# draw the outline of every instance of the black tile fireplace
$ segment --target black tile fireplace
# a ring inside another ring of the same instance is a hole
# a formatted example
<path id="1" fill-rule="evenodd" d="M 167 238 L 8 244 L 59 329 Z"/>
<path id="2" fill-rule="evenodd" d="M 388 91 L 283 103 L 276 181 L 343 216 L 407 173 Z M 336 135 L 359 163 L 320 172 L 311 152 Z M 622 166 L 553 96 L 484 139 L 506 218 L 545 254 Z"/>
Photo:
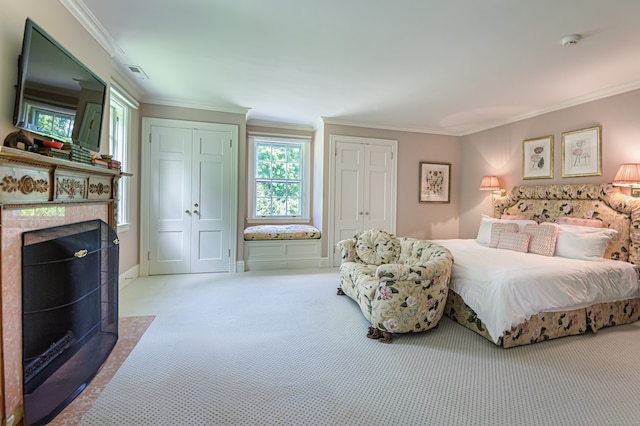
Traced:
<path id="1" fill-rule="evenodd" d="M 39 425 L 48 423 L 85 388 L 101 367 L 114 347 L 118 337 L 118 263 L 119 249 L 117 235 L 109 225 L 99 219 L 27 232 L 22 234 L 22 280 L 23 388 L 25 419 L 27 425 Z"/>

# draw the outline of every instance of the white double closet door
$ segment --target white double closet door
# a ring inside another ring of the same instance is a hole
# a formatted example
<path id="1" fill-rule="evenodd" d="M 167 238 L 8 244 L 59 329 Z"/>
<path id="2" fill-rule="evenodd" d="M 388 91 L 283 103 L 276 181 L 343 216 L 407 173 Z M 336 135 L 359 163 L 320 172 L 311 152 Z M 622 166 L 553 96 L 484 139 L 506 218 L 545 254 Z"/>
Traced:
<path id="1" fill-rule="evenodd" d="M 233 200 L 237 198 L 232 194 L 234 150 L 237 145 L 237 126 L 211 123 L 194 123 L 170 120 L 148 119 L 148 139 L 150 143 L 149 244 L 148 258 L 150 275 L 165 274 L 216 272 L 230 272 L 231 254 L 235 253 L 233 221 L 237 208 Z"/>
<path id="2" fill-rule="evenodd" d="M 373 228 L 385 230 L 391 233 L 395 233 L 397 178 L 397 141 L 343 136 L 331 136 L 331 147 L 334 153 L 333 159 L 332 192 L 331 200 L 333 216 L 332 224 L 333 230 L 333 249 L 329 247 L 329 253 L 333 253 L 333 266 L 339 266 L 342 254 L 334 246 L 341 240 L 353 237 L 356 233 Z"/>

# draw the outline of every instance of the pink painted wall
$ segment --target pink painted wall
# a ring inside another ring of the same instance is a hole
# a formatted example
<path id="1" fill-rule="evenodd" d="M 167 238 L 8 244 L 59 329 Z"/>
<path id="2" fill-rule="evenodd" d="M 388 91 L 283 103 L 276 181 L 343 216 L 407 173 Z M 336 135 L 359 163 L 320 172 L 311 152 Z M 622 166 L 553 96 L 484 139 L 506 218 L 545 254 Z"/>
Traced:
<path id="1" fill-rule="evenodd" d="M 424 239 L 433 239 L 456 238 L 458 233 L 459 187 L 459 178 L 461 171 L 459 160 L 460 152 L 459 138 L 454 136 L 446 136 L 402 131 L 386 130 L 327 124 L 324 128 L 325 150 L 325 159 L 330 158 L 328 154 L 330 135 L 338 135 L 398 140 L 398 178 L 396 235 Z M 444 163 L 451 163 L 451 199 L 449 203 L 419 203 L 419 163 L 422 161 Z M 329 161 L 325 160 L 324 169 L 324 188 L 329 188 Z M 323 228 L 327 230 L 328 211 L 325 203 L 323 215 Z"/>
<path id="2" fill-rule="evenodd" d="M 460 176 L 460 238 L 472 238 L 476 236 L 481 214 L 492 214 L 490 193 L 478 190 L 483 175 L 498 175 L 504 187 L 509 190 L 516 185 L 599 183 L 611 182 L 620 164 L 630 162 L 640 162 L 640 90 L 635 90 L 545 114 L 463 137 L 460 146 L 460 161 L 462 172 Z M 597 126 L 602 125 L 602 176 L 562 178 L 562 133 L 575 130 Z M 522 141 L 546 135 L 554 135 L 554 171 L 552 179 L 522 180 Z"/>

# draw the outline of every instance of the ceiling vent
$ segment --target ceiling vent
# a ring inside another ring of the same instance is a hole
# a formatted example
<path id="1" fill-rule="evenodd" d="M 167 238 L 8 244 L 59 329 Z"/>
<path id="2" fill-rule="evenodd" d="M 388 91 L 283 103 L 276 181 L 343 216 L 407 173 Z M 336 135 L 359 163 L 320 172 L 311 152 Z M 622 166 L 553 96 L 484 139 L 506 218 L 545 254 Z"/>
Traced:
<path id="1" fill-rule="evenodd" d="M 143 70 L 140 66 L 130 65 L 125 65 L 126 68 L 137 78 L 144 80 L 148 80 L 149 78 L 148 76 Z"/>

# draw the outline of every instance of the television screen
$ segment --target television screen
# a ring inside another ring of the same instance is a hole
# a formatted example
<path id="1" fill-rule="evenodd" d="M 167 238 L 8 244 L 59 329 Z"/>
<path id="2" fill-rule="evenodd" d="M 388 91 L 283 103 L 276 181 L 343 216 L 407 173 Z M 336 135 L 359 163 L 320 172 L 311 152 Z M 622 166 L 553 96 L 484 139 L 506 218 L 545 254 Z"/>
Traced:
<path id="1" fill-rule="evenodd" d="M 21 55 L 19 59 L 19 68 L 16 101 L 14 115 L 14 126 L 44 136 L 45 140 L 51 139 L 76 144 L 95 152 L 99 152 L 106 90 L 106 84 L 32 21 L 27 18 Z"/>

